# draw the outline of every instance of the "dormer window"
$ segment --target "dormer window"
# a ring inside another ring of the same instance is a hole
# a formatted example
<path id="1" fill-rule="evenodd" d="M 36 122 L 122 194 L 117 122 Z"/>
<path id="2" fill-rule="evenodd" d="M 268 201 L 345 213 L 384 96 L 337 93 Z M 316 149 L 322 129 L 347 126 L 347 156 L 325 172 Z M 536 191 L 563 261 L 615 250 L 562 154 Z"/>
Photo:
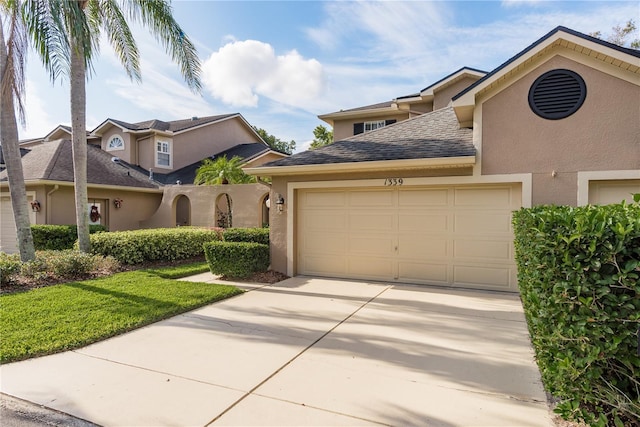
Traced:
<path id="1" fill-rule="evenodd" d="M 156 166 L 161 167 L 165 167 L 169 168 L 172 166 L 171 155 L 171 145 L 169 141 L 162 141 L 158 140 L 156 143 Z"/>
<path id="2" fill-rule="evenodd" d="M 356 135 L 363 133 L 368 132 L 387 126 L 391 124 L 396 123 L 395 119 L 391 120 L 382 120 L 370 121 L 358 123 L 354 123 L 353 128 L 353 134 Z"/>
<path id="3" fill-rule="evenodd" d="M 107 151 L 111 151 L 122 150 L 124 149 L 124 142 L 122 138 L 118 135 L 113 135 L 109 140 L 107 144 Z"/>

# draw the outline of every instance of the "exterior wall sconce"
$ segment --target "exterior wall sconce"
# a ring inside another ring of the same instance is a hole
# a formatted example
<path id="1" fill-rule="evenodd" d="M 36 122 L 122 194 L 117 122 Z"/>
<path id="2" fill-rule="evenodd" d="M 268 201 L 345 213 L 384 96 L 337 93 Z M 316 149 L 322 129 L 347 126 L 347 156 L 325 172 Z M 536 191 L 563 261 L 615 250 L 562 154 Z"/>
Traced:
<path id="1" fill-rule="evenodd" d="M 120 209 L 122 207 L 123 201 L 123 200 L 119 198 L 115 198 L 113 202 L 116 209 Z"/>
<path id="2" fill-rule="evenodd" d="M 283 208 L 285 203 L 285 201 L 281 194 L 277 193 L 279 194 L 276 194 L 276 198 L 275 202 L 277 209 L 278 212 L 283 212 Z"/>
<path id="3" fill-rule="evenodd" d="M 39 201 L 36 200 L 30 203 L 32 211 L 35 212 L 40 212 L 41 208 L 41 205 Z"/>

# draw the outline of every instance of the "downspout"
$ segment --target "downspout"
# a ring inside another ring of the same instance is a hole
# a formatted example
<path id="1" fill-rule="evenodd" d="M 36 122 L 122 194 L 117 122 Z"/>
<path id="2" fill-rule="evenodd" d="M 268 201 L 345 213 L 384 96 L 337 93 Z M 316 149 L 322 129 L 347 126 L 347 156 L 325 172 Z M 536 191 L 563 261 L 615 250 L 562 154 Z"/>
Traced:
<path id="1" fill-rule="evenodd" d="M 59 189 L 59 185 L 55 184 L 54 188 L 46 194 L 46 204 L 47 202 L 46 209 L 46 224 L 50 224 L 51 222 L 51 213 L 52 211 L 51 206 L 52 208 L 51 201 L 51 195 Z"/>

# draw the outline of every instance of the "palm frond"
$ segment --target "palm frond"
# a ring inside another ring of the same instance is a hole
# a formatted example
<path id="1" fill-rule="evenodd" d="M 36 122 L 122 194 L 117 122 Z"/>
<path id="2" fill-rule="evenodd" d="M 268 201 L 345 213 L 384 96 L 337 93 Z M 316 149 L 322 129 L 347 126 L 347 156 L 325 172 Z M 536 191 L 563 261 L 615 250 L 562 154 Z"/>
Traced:
<path id="1" fill-rule="evenodd" d="M 17 2 L 13 1 L 8 1 L 2 4 L 3 12 L 7 14 L 9 25 L 9 29 L 6 41 L 4 39 L 2 49 L 6 49 L 6 56 L 4 65 L 2 69 L 1 82 L 1 95 L 4 99 L 5 96 L 13 97 L 18 113 L 21 124 L 26 124 L 24 104 L 25 87 L 24 68 L 27 50 L 27 36 L 25 27 L 20 15 L 20 11 Z M 0 32 L 4 30 L 0 21 Z"/>

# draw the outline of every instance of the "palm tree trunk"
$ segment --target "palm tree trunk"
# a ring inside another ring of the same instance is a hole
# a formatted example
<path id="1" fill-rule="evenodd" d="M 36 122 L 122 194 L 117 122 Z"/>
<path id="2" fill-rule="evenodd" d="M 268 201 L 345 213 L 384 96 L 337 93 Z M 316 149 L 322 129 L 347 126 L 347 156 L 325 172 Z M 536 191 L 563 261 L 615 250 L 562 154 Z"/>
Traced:
<path id="1" fill-rule="evenodd" d="M 12 205 L 17 234 L 18 245 L 22 262 L 35 260 L 35 250 L 30 225 L 27 196 L 21 159 L 19 145 L 17 124 L 14 106 L 12 87 L 9 83 L 10 75 L 13 71 L 9 65 L 7 50 L 1 20 L 0 21 L 0 74 L 2 78 L 0 104 L 0 142 L 6 166 Z"/>
<path id="2" fill-rule="evenodd" d="M 87 182 L 87 153 L 86 130 L 86 74 L 84 57 L 81 46 L 78 46 L 72 39 L 71 46 L 70 95 L 72 134 L 72 150 L 74 177 L 76 220 L 78 234 L 79 248 L 81 252 L 90 252 L 89 228 L 87 208 L 88 199 Z"/>
<path id="3" fill-rule="evenodd" d="M 226 193 L 225 193 L 228 210 L 228 218 L 227 222 L 228 224 L 228 228 L 231 228 L 232 226 L 232 207 L 231 200 L 228 194 Z"/>

